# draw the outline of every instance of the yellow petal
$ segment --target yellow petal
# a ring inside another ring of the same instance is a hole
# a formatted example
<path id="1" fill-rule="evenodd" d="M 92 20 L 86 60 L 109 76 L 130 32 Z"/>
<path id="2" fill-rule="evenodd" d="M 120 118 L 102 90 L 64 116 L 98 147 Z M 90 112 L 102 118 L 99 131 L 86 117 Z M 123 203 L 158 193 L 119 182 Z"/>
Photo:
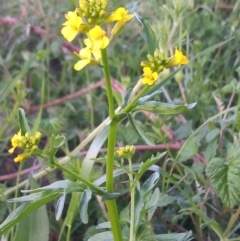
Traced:
<path id="1" fill-rule="evenodd" d="M 9 153 L 13 153 L 16 147 L 12 147 L 12 148 L 8 150 Z"/>
<path id="2" fill-rule="evenodd" d="M 101 28 L 101 27 L 97 25 L 97 26 L 94 27 L 94 28 L 89 31 L 89 34 L 90 38 L 95 40 L 101 38 L 102 38 L 103 35 L 105 35 L 105 33 Z"/>
<path id="3" fill-rule="evenodd" d="M 82 59 L 90 59 L 91 57 L 91 50 L 88 48 L 84 48 L 82 49 L 81 49 L 79 53 L 79 57 Z"/>
<path id="4" fill-rule="evenodd" d="M 102 44 L 101 49 L 105 49 L 109 44 L 109 41 L 108 37 L 104 36 L 102 39 Z"/>
<path id="5" fill-rule="evenodd" d="M 101 52 L 98 48 L 98 50 L 93 50 L 92 53 L 95 58 L 98 62 L 101 60 L 102 56 L 101 57 Z"/>
<path id="6" fill-rule="evenodd" d="M 158 79 L 158 73 L 157 72 L 153 72 L 152 75 L 153 79 L 156 80 Z"/>
<path id="7" fill-rule="evenodd" d="M 149 67 L 145 67 L 144 66 L 143 71 L 145 75 L 150 75 L 152 72 L 150 68 Z"/>
<path id="8" fill-rule="evenodd" d="M 81 60 L 77 62 L 74 66 L 74 69 L 77 71 L 79 71 L 84 68 L 84 67 L 90 63 L 90 59 L 85 59 L 87 60 Z"/>
<path id="9" fill-rule="evenodd" d="M 93 44 L 93 43 L 90 39 L 86 38 L 88 39 L 84 39 L 84 43 L 88 48 L 92 48 Z"/>
<path id="10" fill-rule="evenodd" d="M 77 36 L 78 32 L 78 31 L 70 26 L 66 26 L 62 28 L 61 33 L 64 37 L 65 38 L 66 38 L 68 42 L 70 42 Z"/>
<path id="11" fill-rule="evenodd" d="M 24 153 L 20 154 L 15 158 L 14 159 L 15 162 L 20 162 L 24 160 L 29 158 L 31 155 L 30 153 Z"/>

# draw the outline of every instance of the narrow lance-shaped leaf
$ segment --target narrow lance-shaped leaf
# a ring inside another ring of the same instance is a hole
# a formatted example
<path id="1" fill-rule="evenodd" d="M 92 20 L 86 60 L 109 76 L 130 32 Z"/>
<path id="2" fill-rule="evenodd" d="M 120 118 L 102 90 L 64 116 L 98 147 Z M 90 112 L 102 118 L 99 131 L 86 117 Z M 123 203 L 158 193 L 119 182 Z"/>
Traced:
<path id="1" fill-rule="evenodd" d="M 161 93 L 163 92 L 161 90 L 157 90 L 153 92 L 140 98 L 139 99 L 137 103 L 137 106 L 142 104 L 146 101 L 150 99 L 156 95 L 160 94 Z"/>
<path id="2" fill-rule="evenodd" d="M 56 220 L 59 220 L 62 214 L 62 212 L 63 210 L 66 197 L 66 196 L 65 192 L 62 196 L 59 197 L 61 198 L 59 198 L 56 206 L 55 215 Z"/>
<path id="3" fill-rule="evenodd" d="M 30 134 L 30 129 L 25 116 L 25 111 L 21 108 L 19 108 L 18 114 L 19 126 L 21 130 L 23 135 L 25 135 L 28 131 Z"/>
<path id="4" fill-rule="evenodd" d="M 149 23 L 143 18 L 136 13 L 134 13 L 134 14 L 136 18 L 140 23 L 143 27 L 143 29 L 140 33 L 146 44 L 147 45 L 148 51 L 151 55 L 153 55 L 155 50 L 156 50 L 157 45 L 155 33 L 153 31 Z"/>
<path id="5" fill-rule="evenodd" d="M 149 102 L 144 102 L 144 103 L 135 107 L 132 111 L 146 111 L 164 115 L 170 115 L 183 113 L 195 107 L 196 103 L 197 102 L 185 105 L 176 105 L 167 103 L 163 103 L 155 101 L 147 101 Z"/>
<path id="6" fill-rule="evenodd" d="M 80 217 L 83 223 L 86 224 L 88 223 L 88 211 L 87 213 L 88 208 L 88 204 L 91 198 L 92 194 L 91 190 L 87 189 L 83 192 L 80 203 Z"/>
<path id="7" fill-rule="evenodd" d="M 128 113 L 128 117 L 131 124 L 133 128 L 136 132 L 139 137 L 141 138 L 144 143 L 150 146 L 154 146 L 155 144 L 151 138 L 147 136 L 141 128 L 134 119 L 131 113 Z"/>
<path id="8" fill-rule="evenodd" d="M 133 89 L 131 88 L 129 89 L 128 89 L 126 94 L 123 100 L 122 108 L 124 108 L 128 105 Z"/>

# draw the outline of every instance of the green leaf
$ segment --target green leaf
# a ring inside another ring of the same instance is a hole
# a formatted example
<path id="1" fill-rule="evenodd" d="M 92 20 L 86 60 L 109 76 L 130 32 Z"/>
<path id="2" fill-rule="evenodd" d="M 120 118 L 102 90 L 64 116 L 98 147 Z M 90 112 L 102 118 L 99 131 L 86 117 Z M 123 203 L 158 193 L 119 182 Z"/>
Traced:
<path id="1" fill-rule="evenodd" d="M 67 180 L 60 180 L 62 181 L 57 181 L 51 184 L 44 187 L 39 188 L 31 190 L 23 190 L 20 192 L 25 193 L 34 193 L 41 192 L 47 190 L 52 190 L 60 192 L 65 192 L 67 193 L 68 189 L 70 192 L 70 190 L 74 191 L 78 191 L 82 192 L 83 190 L 83 186 L 80 184 L 73 181 Z M 18 197 L 17 199 L 19 199 Z M 15 198 L 14 200 L 16 200 Z"/>
<path id="2" fill-rule="evenodd" d="M 96 227 L 96 229 L 110 229 L 111 227 L 111 223 L 109 222 L 105 222 L 98 224 Z"/>
<path id="3" fill-rule="evenodd" d="M 100 233 L 94 235 L 87 240 L 89 241 L 114 241 L 112 232 L 111 231 L 108 231 Z"/>
<path id="4" fill-rule="evenodd" d="M 65 193 L 59 197 L 56 207 L 55 213 L 55 217 L 57 221 L 59 220 L 62 214 L 63 210 L 66 197 L 66 194 Z"/>
<path id="5" fill-rule="evenodd" d="M 133 89 L 131 88 L 129 89 L 128 89 L 126 94 L 123 100 L 122 107 L 121 106 L 122 109 L 126 107 L 128 105 Z"/>
<path id="6" fill-rule="evenodd" d="M 164 115 L 168 115 L 177 114 L 183 113 L 193 108 L 196 104 L 196 102 L 191 104 L 185 105 L 176 105 L 167 103 L 163 103 L 155 101 L 147 101 L 149 102 L 144 102 L 144 104 L 140 105 L 137 106 L 132 109 L 133 113 L 135 111 L 142 111 L 142 110 L 146 111 L 160 114 Z"/>
<path id="7" fill-rule="evenodd" d="M 21 108 L 19 108 L 18 114 L 19 128 L 21 129 L 22 135 L 24 135 L 28 132 L 31 133 L 30 129 L 27 122 L 25 115 L 25 111 Z"/>
<path id="8" fill-rule="evenodd" d="M 55 192 L 56 193 L 50 192 L 46 192 L 40 199 L 32 203 L 25 203 L 20 206 L 11 213 L 7 218 L 0 226 L 0 236 L 20 221 L 22 220 L 31 213 L 40 207 L 56 198 L 61 195 L 61 193 Z"/>
<path id="9" fill-rule="evenodd" d="M 54 148 L 58 148 L 63 145 L 65 141 L 65 137 L 64 136 L 56 135 L 58 136 L 54 136 L 54 137 L 51 144 L 52 144 Z"/>
<path id="10" fill-rule="evenodd" d="M 144 195 L 146 194 L 153 189 L 156 184 L 159 180 L 160 176 L 159 172 L 154 172 L 143 184 L 141 189 L 141 193 Z"/>
<path id="11" fill-rule="evenodd" d="M 152 29 L 149 23 L 143 18 L 136 13 L 134 11 L 134 14 L 136 18 L 140 23 L 143 27 L 143 29 L 140 33 L 146 44 L 147 45 L 148 51 L 151 55 L 153 55 L 155 50 L 156 50 L 157 46 L 156 38 L 155 34 Z"/>
<path id="12" fill-rule="evenodd" d="M 140 98 L 139 99 L 137 103 L 137 105 L 141 105 L 142 104 L 146 101 L 150 99 L 156 95 L 160 94 L 161 93 L 163 92 L 161 90 L 157 90 L 148 95 L 146 95 Z"/>
<path id="13" fill-rule="evenodd" d="M 239 173 L 240 167 L 240 159 L 239 158 L 229 159 L 231 161 L 227 161 L 221 158 L 215 158 L 210 161 L 207 166 L 206 171 L 206 175 L 211 178 L 210 179 L 212 185 L 218 197 L 220 197 L 223 203 L 230 208 L 232 208 L 236 205 L 239 200 L 240 196 L 240 177 Z"/>
<path id="14" fill-rule="evenodd" d="M 82 193 L 82 195 L 80 203 L 80 217 L 83 223 L 86 224 L 88 223 L 88 215 L 87 211 L 88 207 L 88 204 L 92 196 L 92 194 L 91 190 L 87 189 Z"/>
<path id="15" fill-rule="evenodd" d="M 213 143 L 209 143 L 205 151 L 204 152 L 204 156 L 205 158 L 208 162 L 216 156 L 218 146 L 217 142 L 211 142 Z"/>
<path id="16" fill-rule="evenodd" d="M 139 225 L 141 220 L 141 216 L 140 216 L 142 209 L 144 205 L 142 195 L 140 191 L 141 190 L 135 189 L 135 197 L 134 214 L 134 219 L 135 221 L 134 226 L 136 230 Z"/>
<path id="17" fill-rule="evenodd" d="M 33 212 L 18 223 L 14 241 L 42 241 L 48 241 L 49 239 L 49 222 L 47 213 L 46 206 L 44 205 Z"/>
<path id="18" fill-rule="evenodd" d="M 143 240 L 146 241 L 189 241 L 193 239 L 192 232 L 193 231 L 190 231 L 186 233 L 177 233 L 165 234 L 151 235 L 145 236 Z"/>
<path id="19" fill-rule="evenodd" d="M 131 113 L 126 114 L 128 115 L 128 118 L 133 128 L 136 132 L 140 138 L 141 138 L 144 143 L 150 146 L 154 146 L 155 144 L 152 139 L 148 137 L 137 123 L 134 119 Z"/>

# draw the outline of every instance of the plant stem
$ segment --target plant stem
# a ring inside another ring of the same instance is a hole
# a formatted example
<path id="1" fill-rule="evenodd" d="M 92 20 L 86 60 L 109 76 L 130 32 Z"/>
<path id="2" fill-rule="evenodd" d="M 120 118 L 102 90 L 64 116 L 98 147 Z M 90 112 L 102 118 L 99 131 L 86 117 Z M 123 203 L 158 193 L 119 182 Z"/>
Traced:
<path id="1" fill-rule="evenodd" d="M 108 192 L 114 192 L 113 179 L 113 170 L 114 154 L 117 132 L 117 127 L 118 127 L 117 123 L 111 123 L 109 127 L 108 140 L 107 153 L 106 176 L 106 187 Z M 104 49 L 102 51 L 101 49 L 103 67 L 104 75 L 105 76 L 107 92 L 109 109 L 109 116 L 111 121 L 115 114 L 114 101 L 112 92 L 112 88 L 109 68 L 108 61 L 107 51 L 108 50 Z M 112 230 L 114 241 L 122 241 L 122 238 L 120 225 L 117 207 L 116 202 L 115 200 L 107 200 L 106 203 L 107 208 Z"/>
<path id="2" fill-rule="evenodd" d="M 79 180 L 84 183 L 89 187 L 94 190 L 96 190 L 96 191 L 101 193 L 102 194 L 105 192 L 99 187 L 93 184 L 93 183 L 82 177 L 73 172 L 61 165 L 56 161 L 55 160 L 54 165 L 57 167 L 61 170 L 69 174 L 73 177 L 77 179 L 78 180 Z"/>
<path id="3" fill-rule="evenodd" d="M 129 112 L 135 104 L 139 99 L 139 98 L 145 94 L 150 88 L 152 86 L 146 85 L 144 87 L 133 99 L 124 109 L 123 112 Z"/>
<path id="4" fill-rule="evenodd" d="M 240 214 L 240 206 L 239 206 L 235 214 L 233 214 L 224 233 L 224 234 L 226 238 L 229 234 L 229 233 L 234 225 Z"/>
<path id="5" fill-rule="evenodd" d="M 131 205 L 130 209 L 131 207 L 130 216 L 131 214 L 130 223 L 130 240 L 128 241 L 135 241 L 134 226 L 135 228 L 135 218 L 134 220 L 135 214 L 135 185 L 132 185 L 133 183 L 132 165 L 132 163 L 131 158 L 128 159 L 129 163 L 129 170 L 130 174 L 129 175 L 131 191 Z"/>

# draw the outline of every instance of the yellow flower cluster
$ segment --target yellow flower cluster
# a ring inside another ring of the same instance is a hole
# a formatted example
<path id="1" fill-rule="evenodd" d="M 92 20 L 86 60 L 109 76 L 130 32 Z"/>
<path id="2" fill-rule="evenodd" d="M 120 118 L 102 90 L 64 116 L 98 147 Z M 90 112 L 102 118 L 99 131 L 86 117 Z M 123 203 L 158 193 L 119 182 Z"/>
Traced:
<path id="1" fill-rule="evenodd" d="M 152 85 L 157 81 L 159 75 L 164 69 L 165 67 L 166 69 L 179 65 L 184 65 L 188 63 L 189 61 L 187 57 L 180 51 L 179 51 L 176 47 L 174 56 L 173 56 L 169 58 L 164 58 L 163 54 L 157 49 L 155 51 L 153 56 L 149 54 L 147 56 L 149 62 L 141 61 L 141 65 L 143 68 L 143 76 L 141 80 L 143 84 Z"/>
<path id="2" fill-rule="evenodd" d="M 20 162 L 30 157 L 31 156 L 31 152 L 37 149 L 41 137 L 41 133 L 40 132 L 36 132 L 35 135 L 31 135 L 28 131 L 25 135 L 22 135 L 21 130 L 17 133 L 19 134 L 15 134 L 11 140 L 12 146 L 12 148 L 8 150 L 9 153 L 13 153 L 16 147 L 24 150 L 24 153 L 18 155 L 14 160 L 16 162 Z"/>
<path id="3" fill-rule="evenodd" d="M 70 42 L 79 34 L 77 33 L 83 33 L 87 35 L 87 39 L 84 39 L 85 48 L 81 49 L 79 53 L 74 53 L 81 59 L 74 65 L 74 69 L 78 71 L 84 68 L 88 64 L 92 65 L 96 65 L 100 63 L 101 57 L 101 49 L 105 49 L 109 45 L 110 39 L 106 36 L 106 32 L 102 29 L 101 24 L 106 23 L 117 22 L 111 32 L 112 35 L 117 35 L 121 30 L 125 24 L 127 22 L 133 18 L 134 14 L 128 14 L 128 11 L 124 8 L 119 8 L 115 11 L 111 13 L 107 14 L 107 0 L 79 0 L 79 8 L 75 9 L 75 11 L 71 11 L 64 15 L 67 21 L 62 25 L 64 26 L 61 31 L 62 35 Z"/>
<path id="4" fill-rule="evenodd" d="M 128 146 L 122 147 L 120 148 L 116 151 L 119 157 L 127 158 L 131 157 L 134 153 L 135 152 L 135 148 L 132 144 L 132 146 L 126 145 Z"/>

